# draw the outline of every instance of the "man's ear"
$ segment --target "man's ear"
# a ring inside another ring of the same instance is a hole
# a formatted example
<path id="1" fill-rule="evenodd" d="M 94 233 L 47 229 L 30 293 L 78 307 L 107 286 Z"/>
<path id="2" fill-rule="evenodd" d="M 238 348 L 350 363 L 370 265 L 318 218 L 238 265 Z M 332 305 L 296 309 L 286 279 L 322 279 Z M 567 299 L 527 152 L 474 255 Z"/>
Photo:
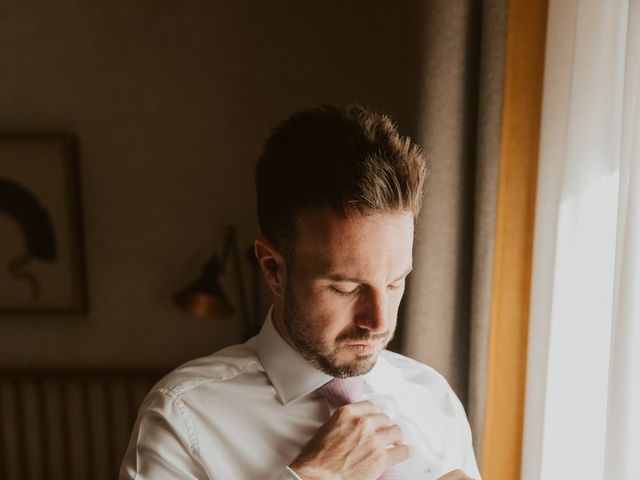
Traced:
<path id="1" fill-rule="evenodd" d="M 254 252 L 265 280 L 273 294 L 276 297 L 282 298 L 286 289 L 287 274 L 285 259 L 275 246 L 270 241 L 263 237 L 254 240 Z"/>

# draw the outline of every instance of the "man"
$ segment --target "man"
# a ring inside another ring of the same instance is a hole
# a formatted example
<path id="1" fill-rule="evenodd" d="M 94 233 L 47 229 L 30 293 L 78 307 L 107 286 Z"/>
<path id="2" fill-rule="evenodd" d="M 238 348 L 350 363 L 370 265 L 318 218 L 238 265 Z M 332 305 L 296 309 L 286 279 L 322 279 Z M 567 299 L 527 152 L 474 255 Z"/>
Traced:
<path id="1" fill-rule="evenodd" d="M 258 214 L 262 235 L 253 246 L 274 302 L 260 334 L 246 342 L 184 365 L 155 385 L 142 406 L 121 471 L 122 479 L 165 479 L 182 478 L 226 480 L 290 479 L 315 480 L 365 480 L 388 479 L 419 480 L 480 478 L 473 453 L 469 426 L 462 406 L 444 379 L 429 367 L 384 349 L 393 336 L 407 274 L 411 271 L 414 222 L 419 211 L 427 168 L 418 147 L 399 135 L 390 119 L 357 106 L 320 108 L 296 113 L 276 129 L 267 141 L 256 171 Z"/>

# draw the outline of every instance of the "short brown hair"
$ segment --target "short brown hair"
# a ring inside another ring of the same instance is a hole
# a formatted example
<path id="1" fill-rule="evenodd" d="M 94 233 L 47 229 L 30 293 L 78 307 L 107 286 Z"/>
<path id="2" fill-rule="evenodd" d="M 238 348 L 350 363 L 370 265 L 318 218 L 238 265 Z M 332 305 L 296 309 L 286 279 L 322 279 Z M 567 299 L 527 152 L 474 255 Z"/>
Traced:
<path id="1" fill-rule="evenodd" d="M 372 112 L 358 105 L 328 106 L 296 112 L 273 130 L 266 142 L 256 167 L 257 213 L 262 234 L 281 249 L 287 247 L 295 232 L 296 217 L 306 210 L 325 206 L 344 216 L 353 211 L 366 215 L 377 212 L 398 211 L 411 212 L 415 219 L 420 209 L 426 174 L 426 164 L 419 147 L 407 137 L 401 137 L 390 117 Z"/>

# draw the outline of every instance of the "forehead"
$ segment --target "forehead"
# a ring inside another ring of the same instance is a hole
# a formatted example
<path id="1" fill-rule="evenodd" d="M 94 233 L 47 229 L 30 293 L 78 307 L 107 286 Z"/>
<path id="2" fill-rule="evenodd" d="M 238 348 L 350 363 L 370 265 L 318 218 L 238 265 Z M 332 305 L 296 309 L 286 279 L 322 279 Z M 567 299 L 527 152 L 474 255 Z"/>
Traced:
<path id="1" fill-rule="evenodd" d="M 410 212 L 386 212 L 363 215 L 355 213 L 344 217 L 328 209 L 317 209 L 303 214 L 297 220 L 294 251 L 297 267 L 325 270 L 374 267 L 381 264 L 401 269 L 410 267 L 413 241 L 413 218 Z"/>

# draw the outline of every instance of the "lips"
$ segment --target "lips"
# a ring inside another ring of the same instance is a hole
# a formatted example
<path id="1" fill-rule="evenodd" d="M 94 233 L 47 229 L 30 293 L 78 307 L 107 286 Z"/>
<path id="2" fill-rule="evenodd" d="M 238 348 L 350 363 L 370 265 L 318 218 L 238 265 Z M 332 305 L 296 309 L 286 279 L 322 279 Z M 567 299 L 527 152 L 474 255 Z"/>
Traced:
<path id="1" fill-rule="evenodd" d="M 376 342 L 360 342 L 358 343 L 349 343 L 345 344 L 346 347 L 358 353 L 368 353 L 373 352 L 376 348 Z"/>

